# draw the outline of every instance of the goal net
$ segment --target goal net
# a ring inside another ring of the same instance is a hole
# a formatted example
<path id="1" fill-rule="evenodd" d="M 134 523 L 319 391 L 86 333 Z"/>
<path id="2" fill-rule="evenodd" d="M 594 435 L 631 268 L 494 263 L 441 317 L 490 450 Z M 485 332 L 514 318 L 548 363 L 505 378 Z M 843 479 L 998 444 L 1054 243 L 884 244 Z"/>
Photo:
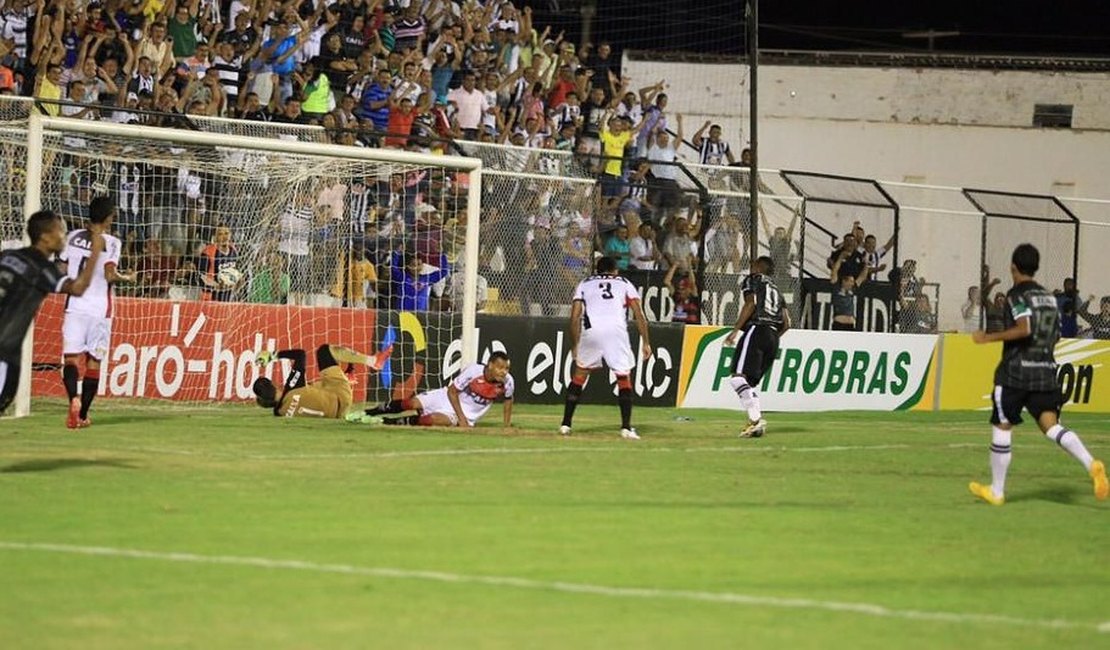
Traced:
<path id="1" fill-rule="evenodd" d="M 460 363 L 476 359 L 474 324 L 481 162 L 476 159 L 334 146 L 288 139 L 261 138 L 34 116 L 28 129 L 4 130 L 0 146 L 16 155 L 6 159 L 17 180 L 3 184 L 4 236 L 9 237 L 13 220 L 40 208 L 56 210 L 72 229 L 83 227 L 92 197 L 110 195 L 119 209 L 112 231 L 123 242 L 119 268 L 138 272 L 136 284 L 115 286 L 111 348 L 102 374 L 101 393 L 113 397 L 157 398 L 184 401 L 250 399 L 259 370 L 252 363 L 259 350 L 295 347 L 310 350 L 327 341 L 370 352 L 393 345 L 391 363 L 379 375 L 358 371 L 356 396 L 374 400 L 438 386 Z M 29 361 L 25 355 L 23 385 L 31 385 L 34 396 L 63 395 L 58 371 L 64 301 L 54 298 L 47 302 L 37 318 Z M 270 377 L 279 382 L 287 368 L 274 365 Z"/>

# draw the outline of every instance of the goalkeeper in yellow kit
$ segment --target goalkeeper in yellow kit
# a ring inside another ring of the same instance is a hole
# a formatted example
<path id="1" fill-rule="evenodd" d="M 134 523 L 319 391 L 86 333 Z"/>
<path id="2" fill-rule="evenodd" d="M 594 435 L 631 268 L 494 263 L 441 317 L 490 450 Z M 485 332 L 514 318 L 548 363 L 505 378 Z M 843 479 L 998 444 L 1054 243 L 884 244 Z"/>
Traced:
<path id="1" fill-rule="evenodd" d="M 306 352 L 302 349 L 290 349 L 277 352 L 262 351 L 255 362 L 262 367 L 278 359 L 288 359 L 292 361 L 292 368 L 280 390 L 267 377 L 261 377 L 254 382 L 253 389 L 258 405 L 272 410 L 274 416 L 293 417 L 343 418 L 354 399 L 350 381 L 338 363 L 366 365 L 376 371 L 381 369 L 392 351 L 390 347 L 374 355 L 363 354 L 342 346 L 324 344 L 317 348 L 316 355 L 319 377 L 315 382 L 306 383 Z"/>

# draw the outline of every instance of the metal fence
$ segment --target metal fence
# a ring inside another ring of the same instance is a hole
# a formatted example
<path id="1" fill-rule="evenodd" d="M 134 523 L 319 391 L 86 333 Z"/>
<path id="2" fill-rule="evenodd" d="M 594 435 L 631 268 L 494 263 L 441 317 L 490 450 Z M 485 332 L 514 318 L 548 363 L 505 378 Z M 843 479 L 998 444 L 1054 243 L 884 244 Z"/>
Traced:
<path id="1" fill-rule="evenodd" d="M 1030 195 L 767 169 L 759 171 L 758 250 L 776 260 L 775 280 L 802 326 L 828 327 L 829 257 L 849 231 L 875 236 L 877 249 L 891 242 L 866 292 L 861 290 L 857 315 L 863 328 L 890 331 L 966 331 L 984 325 L 993 297 L 1008 286 L 1009 253 L 1017 242 L 1030 241 L 1040 246 L 1044 262 L 1038 278 L 1048 289 L 1060 289 L 1065 277 L 1076 277 L 1082 299 L 1110 293 L 1110 280 L 1101 257 L 1110 245 L 1110 201 Z M 457 141 L 457 150 L 484 161 L 481 274 L 488 288 L 482 308 L 489 313 L 564 315 L 574 283 L 587 274 L 595 256 L 606 251 L 628 214 L 606 207 L 594 172 L 597 161 L 570 151 Z M 655 222 L 655 246 L 661 250 L 679 217 L 688 222 L 700 262 L 689 280 L 697 283 L 703 324 L 733 323 L 740 308 L 739 282 L 748 269 L 752 218 L 748 206 L 749 169 L 681 163 L 676 208 L 638 213 Z M 0 97 L 0 238 L 10 243 L 21 236 L 24 153 L 21 143 L 31 100 Z M 201 118 L 195 127 L 217 132 L 314 140 L 326 138 L 320 128 Z M 635 274 L 653 320 L 670 320 L 674 313 L 676 279 L 661 269 Z"/>

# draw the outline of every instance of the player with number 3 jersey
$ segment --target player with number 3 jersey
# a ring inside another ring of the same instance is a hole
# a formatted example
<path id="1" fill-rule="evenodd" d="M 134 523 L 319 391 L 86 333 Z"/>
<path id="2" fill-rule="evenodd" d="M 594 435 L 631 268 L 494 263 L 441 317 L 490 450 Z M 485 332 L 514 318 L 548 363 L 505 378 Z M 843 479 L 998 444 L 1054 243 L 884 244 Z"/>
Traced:
<path id="1" fill-rule="evenodd" d="M 773 259 L 767 255 L 756 259 L 752 266 L 751 272 L 742 282 L 743 305 L 733 331 L 728 334 L 724 342 L 726 346 L 737 345 L 733 356 L 731 384 L 748 414 L 748 425 L 740 432 L 741 437 L 761 437 L 765 432 L 767 423 L 762 417 L 760 399 L 756 388 L 777 357 L 780 336 L 788 330 L 791 325 L 789 313 L 786 309 L 780 292 L 771 279 L 775 271 Z"/>
<path id="2" fill-rule="evenodd" d="M 618 275 L 618 265 L 612 257 L 601 257 L 596 264 L 596 273 L 578 284 L 574 294 L 570 322 L 570 335 L 575 362 L 574 372 L 566 393 L 564 415 L 560 431 L 561 435 L 570 435 L 573 415 L 591 371 L 601 367 L 603 362 L 616 374 L 618 389 L 618 400 L 622 421 L 620 435 L 626 439 L 640 439 L 631 424 L 632 394 L 630 374 L 636 363 L 629 339 L 627 321 L 630 310 L 640 335 L 642 356 L 646 361 L 651 354 L 647 322 L 643 312 L 639 293 L 632 283 Z"/>

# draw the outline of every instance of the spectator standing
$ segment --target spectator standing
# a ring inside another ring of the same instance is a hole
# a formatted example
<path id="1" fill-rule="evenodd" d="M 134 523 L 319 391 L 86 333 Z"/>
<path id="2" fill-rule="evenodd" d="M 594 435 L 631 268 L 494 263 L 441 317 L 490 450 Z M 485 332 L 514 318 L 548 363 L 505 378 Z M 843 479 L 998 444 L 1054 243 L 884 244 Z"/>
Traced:
<path id="1" fill-rule="evenodd" d="M 167 24 L 166 30 L 172 47 L 173 57 L 179 62 L 189 57 L 193 56 L 198 42 L 197 33 L 197 22 L 200 0 L 178 0 L 172 12 L 172 17 Z"/>
<path id="2" fill-rule="evenodd" d="M 832 269 L 836 263 L 840 261 L 840 273 L 856 277 L 865 265 L 863 253 L 858 249 L 858 243 L 854 235 L 850 233 L 844 236 L 839 246 L 832 252 L 827 260 L 827 268 Z"/>
<path id="3" fill-rule="evenodd" d="M 771 233 L 768 240 L 769 255 L 772 259 L 775 271 L 773 281 L 776 286 L 781 287 L 787 293 L 792 293 L 794 281 L 790 274 L 790 270 L 794 257 L 792 252 L 794 231 L 799 219 L 799 211 L 794 212 L 788 227 L 784 228 L 780 226 L 771 230 L 765 214 L 761 212 L 760 216 L 762 223 L 763 231 Z"/>
<path id="4" fill-rule="evenodd" d="M 462 130 L 464 139 L 471 140 L 476 140 L 484 116 L 491 108 L 484 93 L 476 88 L 476 77 L 474 73 L 469 72 L 464 75 L 462 86 L 451 91 L 448 95 L 449 102 L 455 105 L 457 112 L 457 118 L 459 126 Z"/>
<path id="5" fill-rule="evenodd" d="M 173 48 L 167 38 L 167 28 L 165 23 L 159 22 L 151 24 L 148 20 L 144 25 L 145 34 L 134 54 L 140 58 L 147 57 L 152 63 L 159 78 L 174 67 L 175 63 Z"/>
<path id="6" fill-rule="evenodd" d="M 667 288 L 671 291 L 674 305 L 670 322 L 688 324 L 699 324 L 701 321 L 700 302 L 697 295 L 697 286 L 694 278 L 691 274 L 679 279 L 676 285 L 666 284 Z"/>
<path id="7" fill-rule="evenodd" d="M 364 91 L 361 98 L 361 117 L 370 119 L 375 130 L 384 132 L 388 130 L 388 125 L 390 113 L 389 103 L 392 92 L 392 77 L 388 69 L 383 68 L 377 72 L 375 82 Z"/>
<path id="8" fill-rule="evenodd" d="M 664 242 L 662 253 L 668 267 L 668 279 L 678 272 L 689 273 L 693 271 L 697 262 L 693 250 L 694 243 L 689 234 L 689 226 L 686 218 L 680 217 L 674 220 L 673 229 Z"/>
<path id="9" fill-rule="evenodd" d="M 1061 337 L 1068 338 L 1075 338 L 1078 334 L 1078 323 L 1077 312 L 1079 305 L 1079 296 L 1074 278 L 1066 278 L 1063 283 L 1063 289 L 1055 291 L 1055 296 L 1060 314 L 1060 321 Z"/>
<path id="10" fill-rule="evenodd" d="M 961 313 L 963 320 L 963 332 L 969 332 L 978 331 L 983 325 L 985 318 L 985 310 L 982 304 L 982 293 L 978 286 L 972 286 L 968 288 L 967 300 L 961 308 Z"/>
<path id="11" fill-rule="evenodd" d="M 877 240 L 874 235 L 866 235 L 863 239 L 863 249 L 862 254 L 865 264 L 871 267 L 871 274 L 874 275 L 886 269 L 886 265 L 882 260 L 892 247 L 895 239 L 894 235 L 880 248 L 876 248 Z"/>
<path id="12" fill-rule="evenodd" d="M 234 295 L 245 279 L 245 274 L 236 285 L 226 285 L 220 282 L 219 275 L 223 269 L 238 267 L 238 250 L 231 242 L 231 230 L 226 224 L 218 224 L 215 229 L 215 234 L 212 242 L 203 249 L 198 259 L 198 274 L 203 285 L 202 300 L 212 300 L 220 302 L 229 302 L 234 300 Z"/>
<path id="13" fill-rule="evenodd" d="M 630 239 L 630 265 L 636 269 L 649 271 L 656 270 L 661 259 L 661 255 L 655 242 L 654 230 L 652 224 L 646 222 L 641 224 L 637 236 Z"/>
<path id="14" fill-rule="evenodd" d="M 707 120 L 693 137 L 693 146 L 699 150 L 699 163 L 705 165 L 724 165 L 726 159 L 730 165 L 736 163 L 732 151 L 728 143 L 722 140 L 722 131 L 721 127 Z M 703 137 L 708 128 L 708 137 Z"/>
<path id="15" fill-rule="evenodd" d="M 630 260 L 630 251 L 629 230 L 626 225 L 619 225 L 616 230 L 614 235 L 607 240 L 604 251 L 605 255 L 614 259 L 620 271 L 628 271 Z"/>
<path id="16" fill-rule="evenodd" d="M 1097 314 L 1091 314 L 1089 310 L 1090 304 L 1095 300 L 1095 296 L 1091 295 L 1085 303 L 1077 309 L 1077 315 L 1089 324 L 1089 328 L 1088 333 L 1090 338 L 1101 339 L 1110 339 L 1110 296 L 1102 296 L 1100 303 L 1100 312 Z"/>
<path id="17" fill-rule="evenodd" d="M 830 271 L 830 280 L 834 286 L 832 297 L 832 304 L 833 316 L 831 329 L 835 331 L 858 331 L 857 318 L 856 291 L 870 276 L 871 270 L 869 266 L 865 265 L 854 275 L 844 270 L 844 262 L 850 258 L 851 252 L 843 249 Z"/>
<path id="18" fill-rule="evenodd" d="M 590 92 L 586 101 L 581 104 L 580 111 L 581 116 L 579 128 L 580 136 L 579 141 L 585 145 L 584 153 L 601 154 L 600 136 L 606 116 L 612 105 L 605 100 L 605 90 L 599 87 L 594 87 Z"/>
<path id="19" fill-rule="evenodd" d="M 314 196 L 305 188 L 300 188 L 291 203 L 282 216 L 280 224 L 280 238 L 276 249 L 285 256 L 286 268 L 291 280 L 288 296 L 290 304 L 299 305 L 307 304 L 307 294 L 311 278 L 310 251 L 309 242 L 315 219 Z"/>
<path id="20" fill-rule="evenodd" d="M 656 125 L 648 139 L 647 159 L 652 163 L 651 170 L 653 190 L 649 195 L 651 203 L 656 207 L 656 218 L 661 223 L 666 223 L 680 205 L 682 192 L 678 182 L 679 170 L 675 163 L 677 156 L 676 146 L 683 141 L 683 119 L 681 113 L 676 116 L 677 134 L 673 140 L 664 126 Z"/>

